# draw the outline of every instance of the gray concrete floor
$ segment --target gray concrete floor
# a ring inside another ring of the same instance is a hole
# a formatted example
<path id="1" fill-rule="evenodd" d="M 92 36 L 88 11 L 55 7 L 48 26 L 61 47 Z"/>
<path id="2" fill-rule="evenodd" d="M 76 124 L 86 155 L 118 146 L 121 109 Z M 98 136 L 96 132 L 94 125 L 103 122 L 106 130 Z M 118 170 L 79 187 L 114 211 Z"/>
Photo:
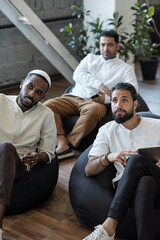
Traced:
<path id="1" fill-rule="evenodd" d="M 143 80 L 143 79 L 139 63 L 136 63 L 135 67 L 136 75 L 138 80 L 139 88 L 139 92 L 140 94 L 147 104 L 150 110 L 155 114 L 156 114 L 160 115 L 160 63 L 159 61 L 158 69 L 157 71 L 155 80 Z"/>

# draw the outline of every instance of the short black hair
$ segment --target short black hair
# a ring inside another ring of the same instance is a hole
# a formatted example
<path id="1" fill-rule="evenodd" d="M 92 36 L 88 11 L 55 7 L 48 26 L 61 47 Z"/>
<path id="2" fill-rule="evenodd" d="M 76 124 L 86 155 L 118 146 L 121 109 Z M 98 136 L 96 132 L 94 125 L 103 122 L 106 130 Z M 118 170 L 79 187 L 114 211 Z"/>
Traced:
<path id="1" fill-rule="evenodd" d="M 111 90 L 111 97 L 112 99 L 112 95 L 113 91 L 118 90 L 126 90 L 130 92 L 133 100 L 134 101 L 138 100 L 138 95 L 135 88 L 132 84 L 128 83 L 119 83 L 115 85 Z"/>
<path id="2" fill-rule="evenodd" d="M 113 29 L 111 30 L 107 30 L 100 33 L 100 38 L 103 37 L 113 37 L 115 42 L 117 43 L 115 44 L 119 43 L 119 37 L 118 33 L 114 30 Z"/>

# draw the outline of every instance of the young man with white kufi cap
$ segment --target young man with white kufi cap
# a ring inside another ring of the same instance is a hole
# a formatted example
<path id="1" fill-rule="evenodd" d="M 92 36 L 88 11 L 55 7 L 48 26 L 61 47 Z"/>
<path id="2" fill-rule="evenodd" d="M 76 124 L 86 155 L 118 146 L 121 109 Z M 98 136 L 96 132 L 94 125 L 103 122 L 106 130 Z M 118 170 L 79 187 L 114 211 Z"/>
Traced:
<path id="1" fill-rule="evenodd" d="M 11 96 L 0 94 L 0 107 L 1 111 L 0 126 L 0 198 L 0 240 L 2 239 L 2 223 L 6 207 L 9 203 L 10 196 L 14 180 L 21 178 L 30 171 L 32 167 L 40 163 L 50 163 L 55 155 L 55 148 L 57 144 L 57 132 L 53 112 L 42 104 L 40 102 L 45 96 L 48 90 L 51 86 L 51 80 L 48 74 L 41 70 L 35 69 L 37 70 L 30 71 L 20 85 L 20 92 L 18 96 Z"/>
<path id="2" fill-rule="evenodd" d="M 48 88 L 52 87 L 51 86 L 51 80 L 48 74 L 44 71 L 36 69 L 37 70 L 33 70 L 29 72 L 27 76 L 31 75 L 32 73 L 32 75 L 35 74 L 40 76 L 44 78 L 44 79 L 48 84 Z"/>

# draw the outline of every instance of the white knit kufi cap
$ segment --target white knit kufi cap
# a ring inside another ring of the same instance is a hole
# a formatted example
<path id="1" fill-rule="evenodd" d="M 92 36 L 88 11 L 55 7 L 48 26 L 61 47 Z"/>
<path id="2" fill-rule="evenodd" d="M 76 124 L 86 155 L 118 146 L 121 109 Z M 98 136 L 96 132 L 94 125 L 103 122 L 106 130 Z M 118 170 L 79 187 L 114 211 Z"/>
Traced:
<path id="1" fill-rule="evenodd" d="M 44 71 L 36 69 L 37 70 L 33 70 L 28 73 L 28 75 L 31 74 L 37 74 L 43 76 L 45 78 L 49 85 L 49 89 L 51 86 L 51 80 L 48 74 Z"/>

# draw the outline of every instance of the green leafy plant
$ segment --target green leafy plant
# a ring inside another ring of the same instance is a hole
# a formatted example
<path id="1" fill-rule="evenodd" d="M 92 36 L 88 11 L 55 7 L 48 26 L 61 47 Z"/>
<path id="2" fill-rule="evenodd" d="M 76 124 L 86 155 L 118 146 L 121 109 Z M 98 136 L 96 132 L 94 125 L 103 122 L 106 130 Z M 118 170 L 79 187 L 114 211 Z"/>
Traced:
<path id="1" fill-rule="evenodd" d="M 71 47 L 71 48 L 75 53 L 79 60 L 81 59 L 89 53 L 91 49 L 87 47 L 88 39 L 88 32 L 86 27 L 82 25 L 76 24 L 74 27 L 70 22 L 69 25 L 64 27 L 65 28 L 61 28 L 60 31 L 61 32 L 68 36 L 70 40 L 68 42 L 67 40 L 67 45 Z M 80 19 L 84 20 L 84 14 L 88 15 L 89 13 L 89 11 L 88 11 L 84 13 L 84 10 L 83 5 L 81 6 L 72 5 L 71 8 L 77 11 L 73 12 L 72 16 L 76 16 L 79 20 Z"/>
<path id="2" fill-rule="evenodd" d="M 124 58 L 125 62 L 126 61 L 130 58 L 130 53 L 132 54 L 134 53 L 133 40 L 128 32 L 127 33 L 123 27 L 122 29 L 123 20 L 123 16 L 119 16 L 119 14 L 118 12 L 114 12 L 113 14 L 113 18 L 107 20 L 109 21 L 108 25 L 112 25 L 117 33 L 119 34 L 119 39 L 120 45 L 119 54 L 120 58 Z"/>
<path id="3" fill-rule="evenodd" d="M 154 11 L 154 6 L 152 6 L 148 7 L 146 3 L 142 3 L 142 1 L 140 0 L 139 1 L 135 3 L 135 5 L 131 7 L 131 10 L 133 10 L 133 14 L 135 17 L 132 23 L 131 24 L 133 27 L 133 32 L 130 34 L 126 32 L 125 31 L 125 30 L 121 28 L 123 21 L 123 16 L 119 17 L 119 13 L 118 12 L 113 14 L 113 19 L 109 19 L 109 25 L 113 25 L 115 29 L 119 34 L 120 42 L 121 46 L 119 51 L 120 57 L 124 57 L 125 61 L 129 59 L 129 55 L 131 54 L 135 54 L 138 56 L 139 60 L 145 61 L 149 60 L 152 56 L 153 54 L 157 52 L 157 48 L 160 44 L 154 43 L 152 43 L 151 35 L 150 34 L 151 32 L 155 32 L 154 28 L 152 24 L 154 20 L 153 21 Z"/>
<path id="4" fill-rule="evenodd" d="M 86 26 L 77 24 L 73 26 L 70 22 L 69 25 L 64 27 L 64 28 L 59 29 L 61 30 L 59 31 L 68 36 L 70 40 L 68 42 L 67 40 L 67 45 L 71 47 L 71 48 L 75 53 L 78 59 L 79 60 L 83 59 L 88 53 L 92 52 L 96 54 L 99 54 L 99 35 L 103 28 L 104 21 L 101 21 L 100 18 L 95 19 L 90 15 L 90 11 L 85 9 L 83 5 L 79 6 L 73 5 L 72 4 L 71 9 L 75 11 L 73 12 L 72 16 L 75 16 L 83 22 L 84 20 L 84 16 L 88 16 L 92 20 L 87 22 Z M 92 41 L 92 45 L 89 44 L 89 41 Z M 93 35 L 90 34 L 93 33 Z"/>
<path id="5" fill-rule="evenodd" d="M 139 0 L 139 2 L 136 2 L 134 6 L 130 8 L 134 11 L 133 15 L 135 15 L 135 20 L 132 24 L 134 31 L 131 35 L 132 40 L 133 38 L 133 43 L 135 47 L 135 52 L 139 57 L 140 60 L 145 61 L 149 60 L 152 56 L 153 54 L 157 52 L 157 47 L 160 46 L 160 44 L 152 43 L 151 35 L 150 34 L 151 32 L 155 32 L 154 28 L 152 24 L 153 22 L 154 10 L 154 6 L 151 6 L 148 8 L 146 3 L 142 3 L 142 2 L 143 1 Z"/>
<path id="6" fill-rule="evenodd" d="M 130 54 L 137 54 L 140 60 L 144 61 L 149 60 L 152 56 L 157 50 L 157 48 L 160 44 L 152 43 L 150 32 L 154 32 L 155 30 L 152 24 L 154 22 L 153 18 L 154 14 L 154 6 L 148 7 L 146 3 L 142 3 L 142 0 L 138 0 L 135 4 L 131 9 L 135 18 L 131 24 L 133 27 L 133 31 L 130 35 L 123 27 L 122 29 L 123 23 L 123 16 L 119 16 L 118 12 L 113 13 L 113 18 L 106 20 L 108 22 L 108 26 L 112 25 L 114 29 L 118 32 L 119 36 L 120 45 L 119 54 L 120 58 L 124 58 L 125 61 L 129 60 Z M 73 26 L 72 23 L 65 27 L 60 29 L 60 31 L 67 35 L 70 39 L 66 44 L 71 47 L 75 52 L 79 60 L 83 59 L 88 53 L 92 52 L 99 55 L 99 35 L 104 29 L 103 27 L 105 22 L 100 19 L 101 18 L 94 19 L 91 15 L 89 10 L 84 9 L 83 5 L 79 6 L 73 5 L 70 7 L 74 10 L 73 15 L 82 20 L 83 24 L 84 17 L 87 16 L 92 20 L 88 21 L 86 26 L 81 25 L 77 25 Z M 89 45 L 89 42 L 92 42 L 92 45 Z"/>

